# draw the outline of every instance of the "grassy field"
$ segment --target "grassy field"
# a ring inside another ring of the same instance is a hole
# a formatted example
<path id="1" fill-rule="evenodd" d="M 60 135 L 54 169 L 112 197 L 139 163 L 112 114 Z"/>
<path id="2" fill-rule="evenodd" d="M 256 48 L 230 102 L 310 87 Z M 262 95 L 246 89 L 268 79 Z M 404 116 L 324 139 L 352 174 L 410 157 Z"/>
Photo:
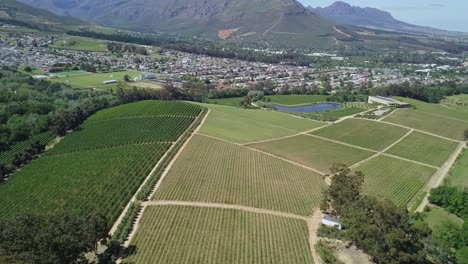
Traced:
<path id="1" fill-rule="evenodd" d="M 409 130 L 404 128 L 362 119 L 349 119 L 344 121 L 317 131 L 313 132 L 313 134 L 323 137 L 362 147 L 377 150 L 383 150 L 397 140 L 406 134 Z"/>
<path id="2" fill-rule="evenodd" d="M 395 97 L 396 99 L 410 103 L 416 110 L 437 115 L 468 121 L 468 116 L 467 114 L 468 106 L 462 107 L 460 109 L 452 108 L 447 108 L 440 104 L 432 104 L 412 99 L 399 97 Z M 463 96 L 457 96 L 458 100 L 459 99 L 467 98 Z M 466 111 L 459 111 L 464 110 Z"/>
<path id="3" fill-rule="evenodd" d="M 204 105 L 212 110 L 211 111 L 206 122 L 200 132 L 212 136 L 239 143 L 246 143 L 266 139 L 276 138 L 294 134 L 305 131 L 324 125 L 325 123 L 294 117 L 287 114 L 271 111 L 244 109 L 224 106 L 212 105 Z"/>
<path id="4" fill-rule="evenodd" d="M 448 184 L 455 187 L 468 188 L 468 150 L 464 150 L 464 151 L 457 161 L 456 163 L 450 172 L 448 178 L 447 177 L 448 183 Z"/>
<path id="5" fill-rule="evenodd" d="M 271 96 L 267 96 L 271 101 L 273 103 L 285 106 L 294 106 L 312 104 L 323 102 L 326 102 L 329 96 L 325 95 L 273 95 Z"/>
<path id="6" fill-rule="evenodd" d="M 319 204 L 326 185 L 320 176 L 308 170 L 264 154 L 232 144 L 200 135 L 196 135 L 189 144 L 170 171 L 153 198 L 157 200 L 174 200 L 208 202 L 236 204 L 306 215 L 310 214 Z"/>
<path id="7" fill-rule="evenodd" d="M 349 166 L 367 158 L 373 154 L 372 152 L 358 149 L 339 144 L 305 135 L 301 135 L 295 137 L 263 143 L 248 145 L 251 147 L 262 150 L 299 163 L 319 170 L 328 173 L 331 166 L 335 163 L 343 163 Z"/>
<path id="8" fill-rule="evenodd" d="M 107 47 L 105 42 L 88 38 L 76 37 L 67 36 L 56 41 L 55 42 L 54 44 L 49 46 L 51 48 L 60 49 L 75 50 L 80 51 L 101 52 L 105 52 L 107 51 Z"/>
<path id="9" fill-rule="evenodd" d="M 122 72 L 101 73 L 89 74 L 85 75 L 73 76 L 56 79 L 54 80 L 57 81 L 62 82 L 70 85 L 79 87 L 84 88 L 95 88 L 106 87 L 106 85 L 102 82 L 110 80 L 115 80 L 123 83 L 124 75 L 128 75 L 132 78 L 139 76 L 142 73 L 135 71 L 120 71 Z"/>
<path id="10" fill-rule="evenodd" d="M 80 70 L 76 70 L 78 71 L 72 71 L 62 72 L 52 73 L 51 76 L 55 76 L 59 78 L 70 77 L 80 76 L 85 75 L 91 75 L 92 73 L 86 71 Z"/>
<path id="11" fill-rule="evenodd" d="M 179 118 L 173 117 L 178 126 L 168 126 L 165 121 L 152 117 L 144 118 L 144 116 L 152 116 L 163 115 L 162 119 L 168 120 L 167 113 L 174 114 L 174 108 L 180 109 L 182 114 L 195 107 L 193 105 L 180 102 L 147 102 L 129 104 L 105 110 L 104 114 L 100 113 L 83 124 L 81 129 L 70 134 L 42 157 L 35 160 L 11 176 L 6 183 L 0 185 L 0 199 L 2 203 L 0 210 L 0 217 L 12 217 L 19 212 L 48 212 L 65 210 L 72 213 L 83 214 L 94 212 L 100 212 L 107 215 L 110 224 L 115 220 L 151 170 L 171 145 L 168 140 L 173 140 L 183 133 L 195 118 L 183 117 L 189 121 L 180 122 Z M 122 110 L 134 108 L 133 113 L 139 113 L 139 116 L 122 118 Z M 142 106 L 148 106 L 146 112 L 141 112 Z M 98 120 L 103 115 L 109 120 Z"/>
<path id="12" fill-rule="evenodd" d="M 366 110 L 366 109 L 354 107 L 349 107 L 351 108 L 347 108 L 331 111 L 327 111 L 317 114 L 321 114 L 325 116 L 334 117 L 339 118 L 356 114 L 360 113 Z"/>
<path id="13" fill-rule="evenodd" d="M 397 111 L 386 117 L 383 121 L 389 122 L 406 126 L 416 129 L 431 133 L 456 140 L 463 140 L 463 134 L 465 129 L 468 129 L 468 122 L 460 120 L 460 121 L 453 119 L 437 116 L 422 112 L 418 111 L 402 109 Z"/>
<path id="14" fill-rule="evenodd" d="M 234 97 L 232 98 L 213 99 L 208 99 L 207 102 L 211 104 L 225 105 L 228 106 L 240 107 L 243 100 L 243 98 L 241 97 Z"/>
<path id="15" fill-rule="evenodd" d="M 256 263 L 282 263 L 309 264 L 313 262 L 309 247 L 307 225 L 300 220 L 244 212 L 240 211 L 214 208 L 198 208 L 167 206 L 158 206 L 156 207 L 149 207 L 145 210 L 140 226 L 134 239 L 131 244 L 136 246 L 137 253 L 123 261 L 130 263 L 200 263 L 208 264 L 221 263 L 241 264 Z"/>
<path id="16" fill-rule="evenodd" d="M 458 217 L 437 206 L 429 206 L 430 210 L 431 211 L 425 212 L 424 213 L 424 221 L 428 224 L 432 231 L 437 231 L 438 227 L 446 223 L 454 224 L 455 225 L 459 227 L 461 227 L 462 226 L 464 221 Z"/>
<path id="17" fill-rule="evenodd" d="M 459 95 L 456 95 L 447 97 L 440 103 L 442 106 L 446 106 L 450 108 L 461 112 L 468 113 L 468 94 L 463 94 Z M 462 118 L 466 118 L 465 116 Z"/>
<path id="18" fill-rule="evenodd" d="M 420 162 L 441 167 L 446 161 L 458 145 L 456 142 L 451 141 L 418 132 L 414 132 L 399 143 L 387 151 L 387 153 Z"/>
<path id="19" fill-rule="evenodd" d="M 364 191 L 365 193 L 380 199 L 387 199 L 399 206 L 407 206 L 411 201 L 423 188 L 436 170 L 432 168 L 401 160 L 385 156 L 380 156 L 356 168 L 355 171 L 361 171 L 365 174 Z"/>

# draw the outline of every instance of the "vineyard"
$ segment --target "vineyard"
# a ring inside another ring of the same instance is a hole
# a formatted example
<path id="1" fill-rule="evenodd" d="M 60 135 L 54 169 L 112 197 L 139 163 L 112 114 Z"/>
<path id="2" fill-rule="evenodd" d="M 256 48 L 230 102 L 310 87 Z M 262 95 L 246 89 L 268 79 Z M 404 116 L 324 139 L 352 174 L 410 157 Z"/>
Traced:
<path id="1" fill-rule="evenodd" d="M 9 150 L 8 151 L 0 152 L 0 164 L 7 164 L 11 163 L 12 160 L 15 155 L 22 152 L 31 147 L 31 146 L 34 142 L 38 141 L 42 144 L 45 145 L 50 142 L 53 138 L 52 134 L 48 132 L 47 132 L 40 134 L 28 140 L 17 143 Z"/>
<path id="2" fill-rule="evenodd" d="M 82 128 L 68 135 L 44 156 L 34 161 L 10 177 L 8 181 L 0 186 L 0 199 L 3 203 L 0 212 L 1 217 L 11 217 L 20 212 L 50 212 L 56 210 L 64 210 L 78 214 L 83 214 L 91 212 L 101 212 L 108 216 L 109 223 L 114 222 L 130 199 L 155 165 L 173 143 L 191 124 L 195 118 L 195 107 L 200 112 L 201 108 L 187 103 L 175 102 L 160 102 L 154 101 L 124 105 L 112 109 L 104 110 L 107 119 L 100 119 L 94 116 L 83 124 Z M 185 115 L 192 110 L 193 118 L 187 116 L 177 117 L 176 108 Z M 122 108 L 131 111 L 134 106 L 133 117 L 123 115 Z M 142 111 L 141 103 L 148 107 L 146 112 Z M 174 117 L 168 117 L 166 113 L 170 113 Z"/>
<path id="3" fill-rule="evenodd" d="M 418 111 L 410 110 L 399 110 L 386 117 L 383 121 L 393 123 L 410 127 L 416 129 L 431 133 L 456 140 L 463 140 L 463 134 L 465 129 L 468 129 L 468 121 L 459 120 L 438 116 L 431 114 Z"/>
<path id="4" fill-rule="evenodd" d="M 328 141 L 310 136 L 301 135 L 295 137 L 263 143 L 249 145 L 250 147 L 274 154 L 279 156 L 319 170 L 328 173 L 331 166 L 335 163 L 341 163 L 350 166 L 358 162 L 367 158 L 373 154 L 372 152 L 351 147 Z"/>
<path id="5" fill-rule="evenodd" d="M 196 135 L 178 159 L 154 196 L 154 200 L 168 200 L 191 201 L 235 204 L 268 209 L 306 215 L 310 214 L 319 205 L 323 191 L 326 185 L 319 175 L 311 171 L 250 149 L 200 135 Z"/>
<path id="6" fill-rule="evenodd" d="M 412 99 L 406 98 L 402 98 L 398 97 L 397 99 L 407 102 L 414 106 L 418 111 L 420 111 L 436 115 L 439 115 L 447 117 L 452 118 L 468 121 L 468 116 L 466 113 L 468 109 L 466 102 L 468 101 L 468 95 L 458 95 L 454 96 L 451 96 L 444 100 L 443 100 L 442 104 L 449 104 L 450 108 L 445 107 L 440 104 L 432 104 Z"/>
<path id="7" fill-rule="evenodd" d="M 400 206 L 406 206 L 422 189 L 427 183 L 430 177 L 435 173 L 436 169 L 398 159 L 384 156 L 379 156 L 364 164 L 355 169 L 355 171 L 361 171 L 365 174 L 364 192 L 377 198 L 389 200 Z"/>
<path id="8" fill-rule="evenodd" d="M 150 206 L 145 211 L 135 238 L 131 243 L 137 247 L 136 254 L 131 256 L 123 263 L 202 263 L 207 264 L 226 263 L 285 263 L 308 264 L 313 263 L 309 247 L 307 226 L 302 220 L 283 218 L 281 217 L 250 213 L 235 210 L 212 208 L 199 208 L 168 206 Z"/>
<path id="9" fill-rule="evenodd" d="M 464 150 L 460 156 L 456 163 L 450 172 L 448 179 L 448 184 L 452 186 L 456 186 L 466 188 L 468 188 L 468 176 L 467 178 L 468 172 L 468 150 Z"/>
<path id="10" fill-rule="evenodd" d="M 455 142 L 425 134 L 417 132 L 413 132 L 406 138 L 386 152 L 387 153 L 405 158 L 424 163 L 440 167 L 446 162 L 449 157 L 455 150 L 458 144 Z"/>
<path id="11" fill-rule="evenodd" d="M 199 132 L 212 136 L 239 143 L 246 143 L 266 139 L 281 137 L 294 134 L 321 126 L 326 124 L 320 122 L 294 117 L 287 114 L 270 111 L 249 110 L 245 109 L 214 105 L 205 105 L 212 110 L 205 124 Z"/>
<path id="12" fill-rule="evenodd" d="M 323 137 L 354 145 L 375 150 L 382 150 L 387 147 L 407 133 L 409 130 L 404 128 L 377 122 L 360 119 L 349 119 L 337 124 L 319 130 L 313 133 L 314 134 Z"/>

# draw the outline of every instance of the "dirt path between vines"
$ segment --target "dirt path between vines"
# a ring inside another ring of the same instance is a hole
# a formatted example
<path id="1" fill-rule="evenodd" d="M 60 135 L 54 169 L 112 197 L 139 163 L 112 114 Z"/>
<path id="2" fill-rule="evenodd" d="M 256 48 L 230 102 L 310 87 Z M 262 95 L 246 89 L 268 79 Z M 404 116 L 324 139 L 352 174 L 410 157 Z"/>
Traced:
<path id="1" fill-rule="evenodd" d="M 458 157 L 461 153 L 466 147 L 466 142 L 461 142 L 458 146 L 457 148 L 451 155 L 447 161 L 431 178 L 429 182 L 426 186 L 424 191 L 426 192 L 426 195 L 421 203 L 414 212 L 422 212 L 427 205 L 429 204 L 429 200 L 428 199 L 430 194 L 430 190 L 437 187 L 441 185 L 446 177 L 449 173 L 452 167 L 455 163 L 456 162 Z"/>
<path id="2" fill-rule="evenodd" d="M 210 112 L 209 107 L 208 110 L 200 123 L 197 127 L 191 134 L 188 139 L 184 142 L 183 146 L 180 148 L 166 168 L 162 174 L 156 185 L 151 193 L 149 197 L 152 197 L 159 187 L 164 179 L 168 174 L 173 165 L 180 155 L 184 150 L 195 134 L 198 132 L 205 122 Z M 139 224 L 140 221 L 145 209 L 145 203 L 141 203 L 143 207 L 136 220 L 133 228 L 127 239 L 124 244 L 124 247 L 128 247 L 137 230 L 138 230 Z M 142 184 L 139 190 L 135 194 L 134 198 L 131 199 L 136 202 L 136 196 L 140 190 L 149 179 L 149 176 L 143 185 Z M 114 232 L 120 222 L 116 223 L 113 228 Z M 158 167 L 159 163 L 164 159 L 162 157 L 156 166 L 155 166 L 154 170 Z M 122 215 L 122 219 L 125 214 L 126 210 Z M 149 174 L 151 176 L 154 171 Z M 168 150 L 165 155 L 169 152 Z M 133 202 L 131 201 L 129 205 Z M 125 209 L 128 210 L 128 208 Z"/>

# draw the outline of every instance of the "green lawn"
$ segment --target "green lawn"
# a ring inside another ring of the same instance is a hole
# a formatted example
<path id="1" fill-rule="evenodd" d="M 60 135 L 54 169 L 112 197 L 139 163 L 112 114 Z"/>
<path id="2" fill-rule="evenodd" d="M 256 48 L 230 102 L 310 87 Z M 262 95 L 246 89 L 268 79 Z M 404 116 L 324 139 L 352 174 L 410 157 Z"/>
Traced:
<path id="1" fill-rule="evenodd" d="M 99 52 L 105 52 L 107 51 L 107 47 L 105 42 L 103 41 L 86 38 L 80 37 L 74 37 L 68 36 L 61 39 L 57 40 L 54 44 L 49 46 L 50 48 L 63 49 L 82 51 Z"/>
<path id="2" fill-rule="evenodd" d="M 444 106 L 448 106 L 448 107 L 461 112 L 468 113 L 468 94 L 459 94 L 461 95 L 457 95 L 446 97 L 440 104 Z"/>
<path id="3" fill-rule="evenodd" d="M 460 218 L 452 214 L 451 214 L 442 208 L 435 206 L 431 205 L 430 207 L 429 205 L 430 211 L 426 212 L 424 212 L 424 221 L 428 224 L 432 231 L 436 231 L 439 226 L 444 224 L 447 223 L 453 224 L 460 227 L 462 226 L 464 221 Z"/>
<path id="4" fill-rule="evenodd" d="M 355 169 L 355 171 L 361 171 L 365 174 L 364 191 L 365 193 L 382 200 L 386 199 L 391 201 L 398 206 L 408 206 L 413 198 L 417 196 L 423 189 L 431 177 L 436 171 L 435 169 L 395 158 L 384 156 L 378 156 Z"/>
<path id="5" fill-rule="evenodd" d="M 354 148 L 309 136 L 303 135 L 295 137 L 263 143 L 248 145 L 251 147 L 265 151 L 316 169 L 329 174 L 329 170 L 334 163 L 342 163 L 350 166 L 371 156 L 373 152 L 363 150 Z"/>
<path id="6" fill-rule="evenodd" d="M 349 119 L 314 132 L 313 134 L 323 137 L 362 147 L 377 150 L 383 150 L 406 134 L 410 130 L 400 127 L 386 124 L 362 119 Z"/>
<path id="7" fill-rule="evenodd" d="M 253 150 L 233 144 L 199 135 L 196 135 L 184 150 L 155 194 L 153 200 L 171 200 L 209 202 L 235 204 L 305 215 L 309 215 L 319 206 L 326 184 L 320 175 L 306 169 Z"/>
<path id="8" fill-rule="evenodd" d="M 384 121 L 397 124 L 407 126 L 416 129 L 431 133 L 456 140 L 463 140 L 464 136 L 463 134 L 465 129 L 468 129 L 468 121 L 456 120 L 454 119 L 437 116 L 423 112 L 406 109 L 400 109 L 391 114 L 382 120 Z"/>
<path id="9" fill-rule="evenodd" d="M 101 88 L 101 87 L 105 88 L 107 85 L 103 84 L 104 81 L 115 80 L 119 82 L 123 82 L 124 76 L 128 75 L 132 78 L 139 76 L 142 73 L 135 71 L 121 71 L 123 72 L 99 73 L 91 74 L 75 76 L 65 77 L 56 79 L 53 81 L 58 81 L 74 86 L 85 88 Z M 111 86 L 112 84 L 108 85 Z"/>
<path id="10" fill-rule="evenodd" d="M 418 132 L 414 132 L 402 141 L 387 151 L 387 153 L 424 163 L 436 166 L 442 166 L 457 147 L 459 145 L 455 142 Z"/>
<path id="11" fill-rule="evenodd" d="M 271 96 L 267 96 L 267 98 L 270 98 L 271 102 L 281 105 L 286 106 L 294 106 L 312 104 L 323 102 L 326 102 L 329 96 L 325 95 L 273 95 Z"/>
<path id="12" fill-rule="evenodd" d="M 283 263 L 308 264 L 313 263 L 309 245 L 307 225 L 304 221 L 261 214 L 256 214 L 234 210 L 214 208 L 197 208 L 174 206 L 156 206 L 145 209 L 139 228 L 131 244 L 136 246 L 136 254 L 124 259 L 124 263 L 185 263 L 222 264 Z"/>
<path id="13" fill-rule="evenodd" d="M 456 163 L 450 172 L 448 178 L 448 184 L 452 186 L 464 188 L 468 188 L 468 150 L 464 150 L 464 151 L 457 161 Z"/>
<path id="14" fill-rule="evenodd" d="M 203 105 L 211 109 L 211 111 L 206 122 L 200 131 L 201 133 L 224 139 L 230 141 L 241 143 L 246 143 L 266 139 L 276 138 L 294 134 L 305 131 L 324 125 L 324 123 L 296 117 L 283 113 L 272 111 L 245 109 L 225 106 L 209 105 Z"/>
<path id="15" fill-rule="evenodd" d="M 331 111 L 327 111 L 319 113 L 316 113 L 328 117 L 334 117 L 339 118 L 356 114 L 360 113 L 366 110 L 366 109 L 354 107 L 350 107 L 352 108 L 347 108 Z"/>

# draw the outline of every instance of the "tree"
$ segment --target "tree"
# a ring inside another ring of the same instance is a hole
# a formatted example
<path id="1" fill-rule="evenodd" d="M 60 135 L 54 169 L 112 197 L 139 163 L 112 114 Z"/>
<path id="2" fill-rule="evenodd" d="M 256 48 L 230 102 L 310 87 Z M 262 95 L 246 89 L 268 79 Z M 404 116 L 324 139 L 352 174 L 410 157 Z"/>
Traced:
<path id="1" fill-rule="evenodd" d="M 102 216 L 96 215 L 81 217 L 64 213 L 64 214 L 43 215 L 33 214 L 25 214 L 17 216 L 15 219 L 0 221 L 0 252 L 12 262 L 17 263 L 36 263 L 40 264 L 44 263 L 81 263 L 80 261 L 84 260 L 84 253 L 88 252 L 94 249 L 98 240 L 106 237 L 106 233 L 102 231 L 107 229 L 106 221 Z"/>
<path id="2" fill-rule="evenodd" d="M 125 77 L 123 78 L 125 82 L 131 82 L 131 77 L 127 74 L 123 76 Z"/>
<path id="3" fill-rule="evenodd" d="M 456 256 L 457 264 L 468 264 L 468 246 L 467 246 L 460 249 L 456 252 Z"/>
<path id="4" fill-rule="evenodd" d="M 25 71 L 31 73 L 32 72 L 32 68 L 30 66 L 26 66 L 24 69 Z"/>
<path id="5" fill-rule="evenodd" d="M 464 133 L 464 137 L 465 141 L 468 141 L 468 129 L 465 129 Z"/>

